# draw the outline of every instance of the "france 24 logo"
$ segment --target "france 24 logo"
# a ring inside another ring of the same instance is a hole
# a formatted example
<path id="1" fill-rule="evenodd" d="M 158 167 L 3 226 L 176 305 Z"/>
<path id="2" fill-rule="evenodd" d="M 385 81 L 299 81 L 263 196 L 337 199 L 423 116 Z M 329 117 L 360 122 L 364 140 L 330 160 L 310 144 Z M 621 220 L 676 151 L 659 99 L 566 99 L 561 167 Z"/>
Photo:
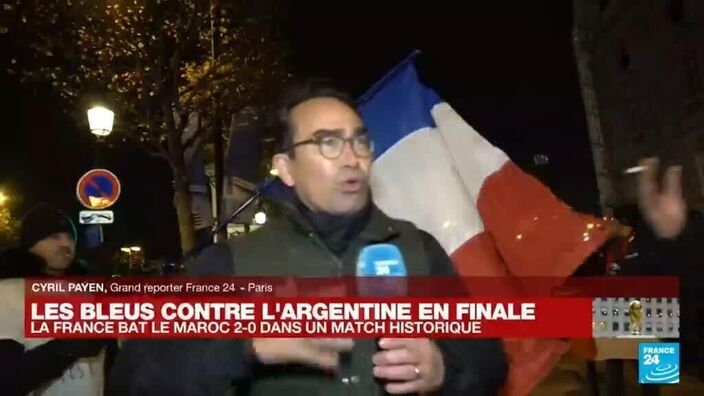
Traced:
<path id="1" fill-rule="evenodd" d="M 641 343 L 639 346 L 639 384 L 675 384 L 679 383 L 680 373 L 679 343 Z"/>

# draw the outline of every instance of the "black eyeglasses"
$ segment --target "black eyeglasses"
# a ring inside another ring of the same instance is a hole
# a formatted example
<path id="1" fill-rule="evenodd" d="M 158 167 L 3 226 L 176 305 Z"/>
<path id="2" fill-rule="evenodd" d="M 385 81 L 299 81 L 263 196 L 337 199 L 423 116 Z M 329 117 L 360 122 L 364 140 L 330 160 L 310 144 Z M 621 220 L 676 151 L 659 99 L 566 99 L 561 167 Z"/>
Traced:
<path id="1" fill-rule="evenodd" d="M 302 145 L 313 144 L 317 146 L 321 155 L 327 159 L 335 159 L 339 157 L 343 151 L 346 143 L 350 144 L 356 156 L 363 158 L 369 158 L 373 153 L 373 143 L 368 135 L 364 134 L 360 134 L 347 138 L 333 135 L 316 137 L 298 142 L 291 145 L 287 151 Z"/>

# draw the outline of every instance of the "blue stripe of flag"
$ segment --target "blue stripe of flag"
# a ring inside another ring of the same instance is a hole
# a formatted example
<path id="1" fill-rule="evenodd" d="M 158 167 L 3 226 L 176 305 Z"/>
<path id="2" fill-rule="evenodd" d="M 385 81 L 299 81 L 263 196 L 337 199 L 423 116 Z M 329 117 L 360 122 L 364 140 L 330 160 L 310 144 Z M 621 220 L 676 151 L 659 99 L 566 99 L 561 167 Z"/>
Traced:
<path id="1" fill-rule="evenodd" d="M 358 101 L 358 110 L 375 144 L 375 159 L 381 155 L 402 138 L 417 130 L 427 127 L 435 127 L 435 123 L 431 115 L 431 108 L 443 100 L 435 92 L 422 84 L 418 77 L 414 61 L 419 52 L 415 51 L 395 67 L 365 93 Z"/>

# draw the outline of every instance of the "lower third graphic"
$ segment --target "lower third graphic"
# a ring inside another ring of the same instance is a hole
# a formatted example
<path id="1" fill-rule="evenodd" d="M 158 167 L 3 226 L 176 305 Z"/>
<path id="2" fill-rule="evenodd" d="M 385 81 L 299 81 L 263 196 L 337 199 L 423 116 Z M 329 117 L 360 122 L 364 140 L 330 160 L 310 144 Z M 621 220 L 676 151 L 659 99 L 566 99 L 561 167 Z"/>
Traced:
<path id="1" fill-rule="evenodd" d="M 639 346 L 639 383 L 644 384 L 675 384 L 679 383 L 680 372 L 679 357 L 679 343 L 641 343 Z"/>

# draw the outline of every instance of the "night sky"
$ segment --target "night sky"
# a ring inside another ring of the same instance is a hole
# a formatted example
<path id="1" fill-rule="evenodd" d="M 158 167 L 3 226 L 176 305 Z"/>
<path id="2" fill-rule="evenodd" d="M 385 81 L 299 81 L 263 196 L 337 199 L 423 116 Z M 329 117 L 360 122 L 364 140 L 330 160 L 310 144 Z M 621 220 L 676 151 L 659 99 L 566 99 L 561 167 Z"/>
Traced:
<path id="1" fill-rule="evenodd" d="M 599 207 L 576 69 L 571 46 L 571 0 L 466 2 L 436 1 L 412 4 L 406 0 L 395 7 L 377 2 L 296 1 L 289 5 L 289 23 L 285 31 L 290 40 L 292 67 L 297 74 L 328 77 L 357 96 L 415 48 L 422 51 L 420 68 L 423 79 L 444 98 L 470 123 L 526 170 L 539 175 L 559 197 L 578 210 L 592 212 Z M 75 198 L 75 182 L 94 164 L 96 143 L 89 131 L 62 113 L 58 102 L 49 91 L 40 87 L 35 92 L 0 74 L 1 102 L 0 184 L 21 197 L 18 208 L 22 210 L 39 201 L 54 202 L 76 216 L 80 208 Z M 122 146 L 102 149 L 104 164 L 122 178 L 123 196 L 115 208 L 117 223 L 107 231 L 106 239 L 116 245 L 141 243 L 151 259 L 178 254 L 175 213 L 172 207 L 169 170 L 166 165 L 147 158 L 137 150 Z M 550 156 L 550 165 L 540 169 L 533 168 L 532 157 L 540 152 Z M 5 37 L 0 52 L 5 57 L 11 50 Z"/>

